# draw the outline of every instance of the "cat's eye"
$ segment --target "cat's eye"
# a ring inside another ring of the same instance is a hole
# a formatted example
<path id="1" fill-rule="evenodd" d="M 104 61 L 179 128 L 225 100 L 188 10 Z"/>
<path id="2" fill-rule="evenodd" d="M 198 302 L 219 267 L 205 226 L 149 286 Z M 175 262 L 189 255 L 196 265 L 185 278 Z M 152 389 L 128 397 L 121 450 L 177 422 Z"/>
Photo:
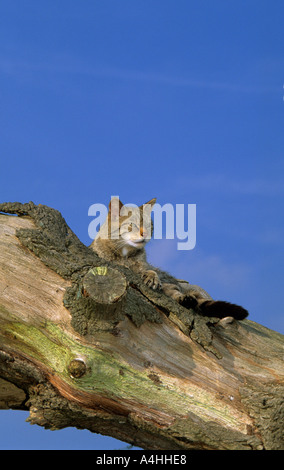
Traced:
<path id="1" fill-rule="evenodd" d="M 135 232 L 139 231 L 138 227 L 133 223 L 132 223 L 128 225 L 127 228 L 128 232 Z"/>

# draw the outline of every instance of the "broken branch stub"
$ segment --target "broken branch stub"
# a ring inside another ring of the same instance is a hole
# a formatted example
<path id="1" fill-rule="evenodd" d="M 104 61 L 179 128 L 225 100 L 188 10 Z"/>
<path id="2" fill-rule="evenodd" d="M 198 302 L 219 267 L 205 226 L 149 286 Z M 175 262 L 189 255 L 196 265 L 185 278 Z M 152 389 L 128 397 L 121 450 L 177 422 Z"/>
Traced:
<path id="1" fill-rule="evenodd" d="M 83 282 L 84 294 L 86 297 L 90 296 L 96 302 L 105 306 L 111 305 L 120 302 L 125 294 L 127 285 L 126 277 L 120 272 L 115 269 L 105 266 L 100 267 L 95 267 L 90 269 L 84 278 Z"/>
<path id="2" fill-rule="evenodd" d="M 94 302 L 94 309 L 97 318 L 100 311 L 105 320 L 112 319 L 114 315 L 116 316 L 123 311 L 126 296 L 127 282 L 125 276 L 117 270 L 106 266 L 98 266 L 90 269 L 83 279 L 83 296 L 91 298 Z"/>

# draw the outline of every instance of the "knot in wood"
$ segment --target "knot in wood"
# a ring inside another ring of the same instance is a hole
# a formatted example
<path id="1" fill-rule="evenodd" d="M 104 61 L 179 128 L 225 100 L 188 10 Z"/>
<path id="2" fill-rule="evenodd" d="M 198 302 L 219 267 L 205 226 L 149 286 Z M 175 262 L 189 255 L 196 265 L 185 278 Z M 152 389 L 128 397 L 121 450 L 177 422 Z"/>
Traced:
<path id="1" fill-rule="evenodd" d="M 74 378 L 79 378 L 83 376 L 86 372 L 87 368 L 85 362 L 81 359 L 74 359 L 69 363 L 68 367 L 68 371 L 70 375 Z"/>

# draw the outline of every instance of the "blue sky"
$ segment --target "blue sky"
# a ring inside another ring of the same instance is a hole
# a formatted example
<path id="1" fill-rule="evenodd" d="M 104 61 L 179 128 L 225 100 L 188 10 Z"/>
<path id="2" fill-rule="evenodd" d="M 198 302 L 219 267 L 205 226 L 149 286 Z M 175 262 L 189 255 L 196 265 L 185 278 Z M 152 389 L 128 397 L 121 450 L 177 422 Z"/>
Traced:
<path id="1" fill-rule="evenodd" d="M 197 245 L 193 251 L 177 251 L 176 240 L 152 240 L 148 246 L 149 261 L 179 277 L 201 285 L 214 297 L 239 303 L 248 309 L 252 320 L 283 333 L 284 325 L 280 296 L 283 288 L 284 102 L 284 5 L 282 0 L 142 0 L 92 0 L 76 1 L 2 0 L 0 7 L 0 200 L 42 203 L 60 210 L 70 226 L 84 243 L 90 244 L 88 207 L 95 203 L 108 204 L 111 195 L 119 195 L 123 202 L 142 204 L 155 196 L 160 204 L 197 204 Z M 70 429 L 54 433 L 24 423 L 23 413 L 0 412 L 0 448 L 15 448 L 21 445 L 28 448 L 70 448 L 70 442 L 79 448 L 121 448 L 124 444 L 83 431 Z M 6 433 L 7 423 L 13 423 L 13 434 Z"/>

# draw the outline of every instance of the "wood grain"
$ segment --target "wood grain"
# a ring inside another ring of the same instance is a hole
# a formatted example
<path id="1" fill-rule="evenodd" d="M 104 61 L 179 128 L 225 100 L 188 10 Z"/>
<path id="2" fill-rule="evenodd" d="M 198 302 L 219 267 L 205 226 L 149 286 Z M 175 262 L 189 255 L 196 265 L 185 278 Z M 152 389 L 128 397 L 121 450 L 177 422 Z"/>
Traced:
<path id="1" fill-rule="evenodd" d="M 17 228 L 34 228 L 33 222 L 29 218 L 0 215 L 0 349 L 15 360 L 14 367 L 0 358 L 0 377 L 22 387 L 25 393 L 30 394 L 31 422 L 47 426 L 63 427 L 76 419 L 74 423 L 96 432 L 103 432 L 132 443 L 150 448 L 209 449 L 261 449 L 280 448 L 283 444 L 283 425 L 280 421 L 283 408 L 283 384 L 284 380 L 283 359 L 283 336 L 251 321 L 224 323 L 212 328 L 214 345 L 224 356 L 218 359 L 187 336 L 161 311 L 162 324 L 145 322 L 139 328 L 126 316 L 112 332 L 103 331 L 93 335 L 81 336 L 72 328 L 70 312 L 63 306 L 63 295 L 70 283 L 48 268 L 33 254 L 21 245 L 16 236 Z M 43 414 L 41 398 L 50 385 L 69 405 L 69 415 L 60 414 L 54 403 Z M 30 366 L 40 371 L 45 381 L 45 392 L 27 380 L 15 375 L 17 357 L 28 365 L 20 367 L 24 376 Z M 83 361 L 86 369 L 77 378 L 70 374 L 70 363 L 76 359 Z"/>

